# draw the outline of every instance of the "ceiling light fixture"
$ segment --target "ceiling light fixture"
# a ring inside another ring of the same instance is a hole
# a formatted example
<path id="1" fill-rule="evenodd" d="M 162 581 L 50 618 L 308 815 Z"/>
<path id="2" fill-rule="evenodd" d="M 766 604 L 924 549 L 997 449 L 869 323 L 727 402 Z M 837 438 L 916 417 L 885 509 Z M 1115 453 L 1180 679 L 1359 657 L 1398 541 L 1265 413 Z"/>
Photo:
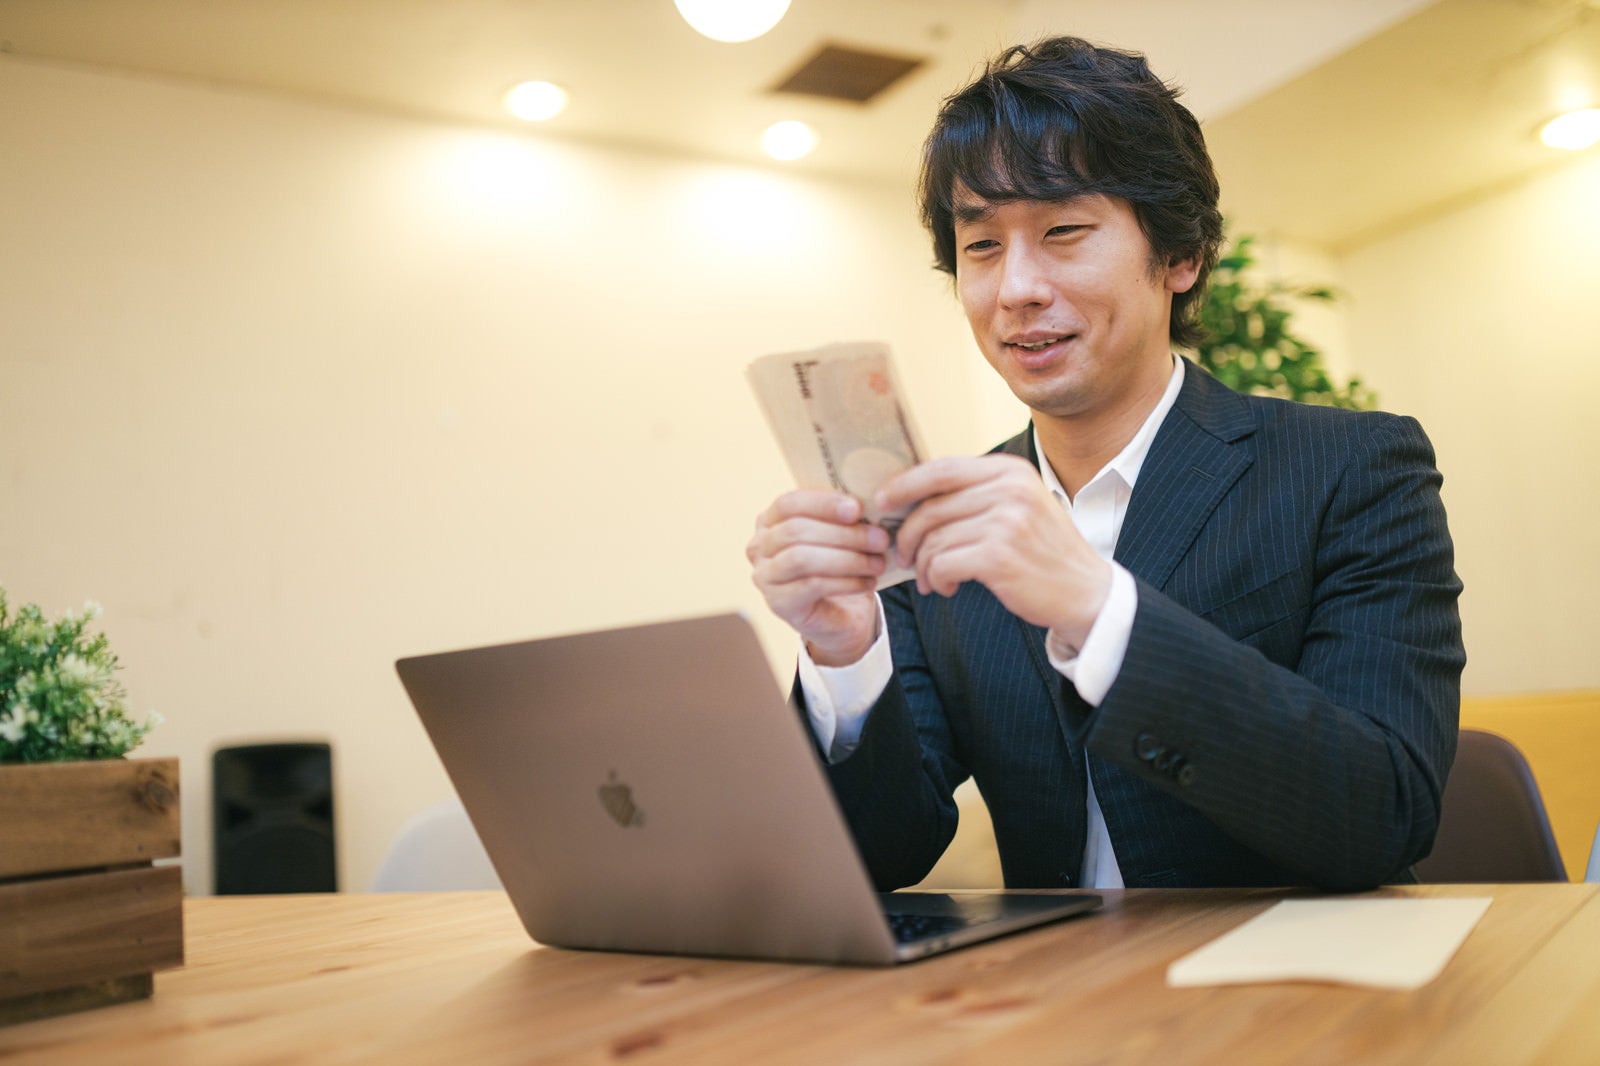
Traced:
<path id="1" fill-rule="evenodd" d="M 782 161 L 793 161 L 808 155 L 818 144 L 818 135 L 809 125 L 796 120 L 786 120 L 774 124 L 767 129 L 762 136 L 763 147 L 772 158 Z"/>
<path id="2" fill-rule="evenodd" d="M 1568 112 L 1549 121 L 1540 130 L 1540 138 L 1547 146 L 1576 151 L 1585 149 L 1600 142 L 1600 108 L 1587 108 Z"/>
<path id="3" fill-rule="evenodd" d="M 790 0 L 674 0 L 677 9 L 688 24 L 699 33 L 713 40 L 734 43 L 752 40 L 771 30 L 783 17 L 790 5 Z"/>
<path id="4" fill-rule="evenodd" d="M 549 120 L 564 110 L 569 99 L 565 90 L 553 83 L 542 81 L 529 81 L 517 85 L 507 92 L 503 99 L 504 106 L 514 117 L 531 122 L 539 122 Z"/>

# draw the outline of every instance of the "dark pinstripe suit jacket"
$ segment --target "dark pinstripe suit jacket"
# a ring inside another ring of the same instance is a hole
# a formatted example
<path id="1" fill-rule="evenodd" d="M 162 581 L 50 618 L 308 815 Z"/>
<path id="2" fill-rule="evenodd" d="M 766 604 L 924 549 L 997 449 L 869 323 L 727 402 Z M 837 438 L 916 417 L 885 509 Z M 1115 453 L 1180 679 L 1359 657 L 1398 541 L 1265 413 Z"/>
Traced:
<path id="1" fill-rule="evenodd" d="M 859 749 L 828 771 L 874 879 L 883 890 L 919 881 L 947 846 L 957 821 L 951 790 L 971 774 L 991 810 L 1006 880 L 1011 887 L 1061 887 L 1077 882 L 1085 840 L 1085 774 L 1091 774 L 1125 881 L 1130 887 L 1289 884 L 1351 889 L 1403 878 L 1432 845 L 1442 789 L 1456 742 L 1462 648 L 1453 557 L 1431 446 L 1415 420 L 1379 413 L 1353 413 L 1236 394 L 1190 363 L 1178 401 L 1158 431 L 1133 493 L 1114 555 L 1137 579 L 1139 604 L 1122 670 L 1101 706 L 1090 709 L 1047 661 L 1043 630 L 1018 620 L 978 583 L 967 583 L 951 598 L 918 595 L 912 582 L 883 593 L 897 672 L 868 718 Z M 999 448 L 1038 461 L 1028 431 Z"/>

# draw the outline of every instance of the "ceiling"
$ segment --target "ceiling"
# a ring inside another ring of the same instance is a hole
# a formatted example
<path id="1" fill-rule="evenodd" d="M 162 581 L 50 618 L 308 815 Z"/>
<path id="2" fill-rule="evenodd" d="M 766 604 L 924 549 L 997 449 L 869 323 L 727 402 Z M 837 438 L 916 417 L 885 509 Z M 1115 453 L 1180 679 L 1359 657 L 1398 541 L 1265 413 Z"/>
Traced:
<path id="1" fill-rule="evenodd" d="M 1565 109 L 1600 106 L 1600 3 L 1587 0 L 1443 0 L 1207 125 L 1207 138 L 1223 179 L 1223 206 L 1243 227 L 1318 242 L 1337 252 L 1574 160 L 1574 153 L 1548 148 L 1537 140 L 1538 126 Z"/>
<path id="2" fill-rule="evenodd" d="M 500 111 L 499 98 L 514 82 L 535 78 L 559 82 L 572 93 L 569 110 L 535 133 L 775 166 L 757 148 L 760 131 L 779 118 L 800 118 L 817 127 L 823 140 L 815 154 L 790 167 L 847 178 L 910 183 L 921 139 L 942 96 L 966 81 L 983 59 L 1009 43 L 1065 31 L 1145 51 L 1158 72 L 1185 87 L 1185 101 L 1205 120 L 1224 184 L 1225 208 L 1251 228 L 1344 248 L 1390 225 L 1565 160 L 1531 140 L 1531 130 L 1567 96 L 1600 103 L 1600 0 L 1216 0 L 1203 6 L 1181 0 L 796 0 L 776 30 L 753 42 L 731 45 L 699 38 L 664 0 L 0 0 L 0 51 L 25 61 L 64 62 L 137 74 L 198 80 L 232 91 L 264 91 L 424 118 L 529 130 Z M 926 60 L 917 70 L 866 106 L 770 92 L 825 41 Z"/>

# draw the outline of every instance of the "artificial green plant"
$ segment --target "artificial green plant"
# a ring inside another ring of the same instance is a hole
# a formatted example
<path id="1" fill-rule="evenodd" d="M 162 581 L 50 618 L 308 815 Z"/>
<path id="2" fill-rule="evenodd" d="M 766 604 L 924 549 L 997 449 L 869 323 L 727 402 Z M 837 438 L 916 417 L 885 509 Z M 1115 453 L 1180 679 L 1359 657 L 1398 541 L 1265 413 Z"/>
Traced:
<path id="1" fill-rule="evenodd" d="M 115 676 L 119 663 L 103 633 L 88 635 L 87 626 L 101 613 L 98 604 L 86 603 L 82 612 L 67 611 L 59 620 L 48 620 L 38 606 L 29 603 L 11 614 L 4 586 L 0 586 L 0 764 L 117 758 L 137 746 L 160 719 L 153 713 L 142 724 L 131 720 L 124 707 L 125 692 Z"/>
<path id="2" fill-rule="evenodd" d="M 1258 282 L 1252 275 L 1254 237 L 1242 235 L 1233 241 L 1211 274 L 1199 311 L 1206 336 L 1195 348 L 1196 360 L 1224 383 L 1239 391 L 1354 409 L 1367 409 L 1376 405 L 1376 394 L 1356 377 L 1341 385 L 1331 379 L 1319 350 L 1291 331 L 1292 299 L 1334 302 L 1340 295 L 1330 287 L 1291 285 L 1280 281 Z"/>

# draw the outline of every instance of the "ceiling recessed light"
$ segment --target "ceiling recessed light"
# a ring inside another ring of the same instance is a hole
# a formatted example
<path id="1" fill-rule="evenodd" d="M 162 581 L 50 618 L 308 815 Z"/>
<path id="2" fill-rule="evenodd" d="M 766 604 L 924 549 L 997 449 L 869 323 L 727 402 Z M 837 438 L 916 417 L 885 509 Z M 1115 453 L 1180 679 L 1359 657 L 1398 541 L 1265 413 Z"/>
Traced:
<path id="1" fill-rule="evenodd" d="M 1600 142 L 1600 108 L 1587 108 L 1569 112 L 1549 121 L 1540 129 L 1540 139 L 1548 146 L 1576 151 L 1587 148 Z"/>
<path id="2" fill-rule="evenodd" d="M 776 123 L 769 127 L 762 136 L 763 147 L 772 158 L 782 161 L 792 161 L 808 155 L 817 145 L 818 137 L 814 130 L 805 123 L 793 119 Z"/>
<path id="3" fill-rule="evenodd" d="M 790 4 L 790 0 L 675 0 L 676 7 L 687 23 L 698 32 L 711 39 L 731 43 L 752 40 L 768 32 L 782 19 Z"/>
<path id="4" fill-rule="evenodd" d="M 530 81 L 519 84 L 508 91 L 503 99 L 504 106 L 515 117 L 531 122 L 545 121 L 556 116 L 567 106 L 568 98 L 566 91 L 553 83 L 542 81 Z"/>

